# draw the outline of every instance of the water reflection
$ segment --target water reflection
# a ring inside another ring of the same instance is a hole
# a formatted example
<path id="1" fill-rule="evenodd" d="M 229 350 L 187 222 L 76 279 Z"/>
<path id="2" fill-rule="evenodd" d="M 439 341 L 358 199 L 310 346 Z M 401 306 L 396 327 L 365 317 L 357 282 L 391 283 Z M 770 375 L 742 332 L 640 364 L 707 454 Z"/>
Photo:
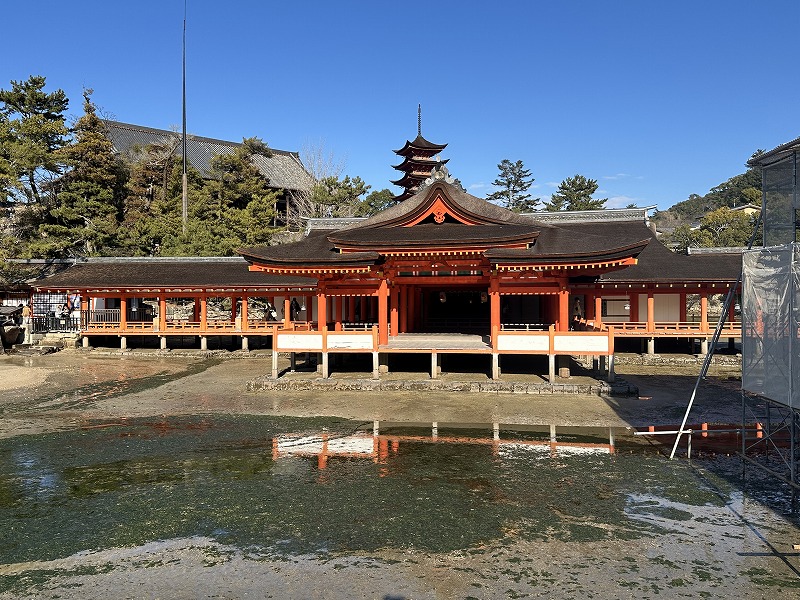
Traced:
<path id="1" fill-rule="evenodd" d="M 554 457 L 559 453 L 576 454 L 613 454 L 615 450 L 613 429 L 608 432 L 608 442 L 571 441 L 558 441 L 555 426 L 551 426 L 549 439 L 526 439 L 517 431 L 513 432 L 514 437 L 507 439 L 501 438 L 498 424 L 494 424 L 492 437 L 481 436 L 479 431 L 473 431 L 471 435 L 458 434 L 440 435 L 440 423 L 432 423 L 430 435 L 411 433 L 412 428 L 406 425 L 402 428 L 408 433 L 381 433 L 380 422 L 374 422 L 372 433 L 358 432 L 347 435 L 337 436 L 325 431 L 315 434 L 300 433 L 284 434 L 272 439 L 272 458 L 309 457 L 316 458 L 318 469 L 325 469 L 330 458 L 359 459 L 368 459 L 377 464 L 386 465 L 390 458 L 399 454 L 401 444 L 447 444 L 489 446 L 494 456 L 509 456 L 516 451 L 545 452 Z M 529 428 L 532 433 L 537 428 Z M 452 423 L 451 428 L 458 426 Z"/>
<path id="2" fill-rule="evenodd" d="M 152 541 L 200 536 L 256 552 L 287 554 L 367 553 L 389 548 L 452 552 L 513 538 L 526 541 L 624 539 L 661 534 L 683 519 L 709 518 L 736 489 L 728 475 L 738 470 L 738 463 L 720 461 L 718 474 L 709 475 L 713 488 L 693 475 L 688 463 L 668 460 L 619 431 L 479 426 L 362 424 L 342 420 L 259 417 L 173 418 L 154 421 L 144 419 L 92 424 L 78 431 L 0 440 L 0 527 L 4 532 L 0 563 L 57 558 L 88 550 L 141 545 Z"/>

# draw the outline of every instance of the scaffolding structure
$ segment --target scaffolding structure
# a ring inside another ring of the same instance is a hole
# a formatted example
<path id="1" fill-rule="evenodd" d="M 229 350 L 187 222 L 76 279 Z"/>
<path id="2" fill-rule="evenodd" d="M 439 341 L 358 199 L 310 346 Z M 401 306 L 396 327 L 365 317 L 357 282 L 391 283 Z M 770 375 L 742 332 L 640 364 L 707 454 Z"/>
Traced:
<path id="1" fill-rule="evenodd" d="M 754 155 L 747 165 L 760 168 L 762 177 L 762 209 L 742 261 L 741 283 L 742 333 L 742 420 L 740 432 L 743 478 L 746 465 L 753 465 L 790 486 L 793 510 L 796 506 L 800 482 L 797 471 L 800 466 L 800 246 L 797 241 L 800 228 L 800 190 L 798 184 L 800 165 L 800 137 L 767 152 Z M 727 297 L 711 346 L 704 362 L 670 455 L 674 457 L 682 435 L 691 433 L 684 428 L 700 383 L 706 376 L 733 294 L 732 289 Z M 763 247 L 753 249 L 760 223 L 763 223 Z M 754 421 L 756 425 L 755 434 L 746 425 Z"/>
<path id="2" fill-rule="evenodd" d="M 756 466 L 791 486 L 793 506 L 800 486 L 798 472 L 800 461 L 800 388 L 798 381 L 800 363 L 800 244 L 794 243 L 750 250 L 743 253 L 742 321 L 743 325 L 742 392 L 742 423 L 754 420 L 762 425 L 763 433 L 755 438 L 742 435 L 741 456 L 745 464 Z"/>

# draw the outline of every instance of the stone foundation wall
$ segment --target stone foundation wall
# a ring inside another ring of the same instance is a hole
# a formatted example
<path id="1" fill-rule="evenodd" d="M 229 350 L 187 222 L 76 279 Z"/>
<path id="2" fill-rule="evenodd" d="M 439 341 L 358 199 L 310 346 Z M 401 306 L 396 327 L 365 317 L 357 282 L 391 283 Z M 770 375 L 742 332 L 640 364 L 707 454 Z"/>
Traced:
<path id="1" fill-rule="evenodd" d="M 615 354 L 614 360 L 616 365 L 650 365 L 654 366 L 663 365 L 696 365 L 700 366 L 705 362 L 705 355 L 662 354 L 656 354 L 652 355 L 644 354 Z M 711 361 L 711 365 L 741 366 L 742 362 L 742 358 L 740 354 L 733 355 L 719 354 L 714 354 Z"/>
<path id="2" fill-rule="evenodd" d="M 274 379 L 264 376 L 247 382 L 248 391 L 301 390 L 329 390 L 352 391 L 411 391 L 424 392 L 431 391 L 507 394 L 558 395 L 574 395 L 578 394 L 622 396 L 638 395 L 638 388 L 622 380 L 610 384 L 598 381 L 594 384 L 547 383 L 533 384 L 497 381 L 485 382 L 447 382 L 435 380 L 388 380 L 362 379 L 325 379 L 321 378 L 296 380 L 286 379 Z"/>

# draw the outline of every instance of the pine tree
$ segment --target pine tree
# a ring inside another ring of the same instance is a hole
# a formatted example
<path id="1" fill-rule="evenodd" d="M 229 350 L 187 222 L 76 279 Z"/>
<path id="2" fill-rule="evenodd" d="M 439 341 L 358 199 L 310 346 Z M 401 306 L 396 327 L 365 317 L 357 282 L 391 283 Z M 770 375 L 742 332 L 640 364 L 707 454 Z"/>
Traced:
<path id="1" fill-rule="evenodd" d="M 580 174 L 573 177 L 569 177 L 562 181 L 557 190 L 551 197 L 551 201 L 544 204 L 547 211 L 569 210 L 573 211 L 584 210 L 596 210 L 605 208 L 606 199 L 592 199 L 592 194 L 596 192 L 598 185 L 596 180 L 588 179 Z"/>
<path id="2" fill-rule="evenodd" d="M 247 138 L 231 153 L 214 156 L 210 161 L 210 177 L 205 183 L 194 206 L 190 207 L 193 235 L 181 237 L 180 253 L 192 253 L 204 255 L 233 255 L 239 247 L 268 244 L 277 228 L 273 225 L 279 193 L 269 187 L 269 181 L 252 162 L 256 156 L 271 156 L 271 150 L 259 138 Z M 201 231 L 213 241 L 198 247 L 197 240 Z"/>
<path id="3" fill-rule="evenodd" d="M 180 141 L 177 136 L 167 136 L 160 142 L 136 149 L 126 159 L 128 175 L 124 196 L 122 222 L 119 239 L 121 253 L 131 255 L 158 255 L 166 237 L 175 236 L 181 231 L 181 174 L 180 161 L 176 151 Z M 188 191 L 190 196 L 194 195 L 198 187 L 202 187 L 202 180 L 191 166 L 188 170 Z M 173 197 L 177 189 L 178 201 Z"/>
<path id="4" fill-rule="evenodd" d="M 534 180 L 531 176 L 530 170 L 524 168 L 523 162 L 519 160 L 513 163 L 509 159 L 504 159 L 498 164 L 499 176 L 493 181 L 493 185 L 502 189 L 488 195 L 486 199 L 499 204 L 510 210 L 517 212 L 527 212 L 535 210 L 539 202 L 539 198 L 531 198 L 530 194 L 525 193 L 531 186 Z"/>
<path id="5" fill-rule="evenodd" d="M 68 132 L 64 114 L 68 107 L 68 99 L 61 89 L 48 93 L 44 92 L 45 78 L 41 76 L 31 76 L 26 82 L 11 81 L 11 90 L 0 90 L 0 121 L 3 125 L 0 140 L 0 154 L 7 168 L 12 171 L 6 175 L 14 179 L 14 189 L 21 194 L 24 202 L 38 202 L 42 200 L 43 188 L 52 178 L 61 173 L 61 166 L 57 159 L 56 150 L 66 145 Z"/>
<path id="6" fill-rule="evenodd" d="M 57 152 L 67 171 L 53 187 L 55 194 L 53 202 L 39 227 L 41 240 L 31 240 L 30 250 L 33 254 L 45 256 L 88 256 L 104 253 L 111 247 L 116 246 L 116 236 L 121 208 L 122 171 L 102 122 L 96 114 L 96 108 L 91 101 L 92 90 L 84 90 L 84 115 L 78 119 L 73 128 L 74 141 Z"/>

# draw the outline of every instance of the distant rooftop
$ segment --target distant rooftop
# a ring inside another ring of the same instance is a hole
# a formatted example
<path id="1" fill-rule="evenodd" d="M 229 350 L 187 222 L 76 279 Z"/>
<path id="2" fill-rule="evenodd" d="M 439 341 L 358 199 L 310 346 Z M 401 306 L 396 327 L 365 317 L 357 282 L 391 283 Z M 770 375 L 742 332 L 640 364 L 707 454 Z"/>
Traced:
<path id="1" fill-rule="evenodd" d="M 270 188 L 292 190 L 310 190 L 314 183 L 312 176 L 305 170 L 298 153 L 270 148 L 272 157 L 254 156 L 253 163 L 265 177 L 269 179 Z M 152 145 L 169 143 L 177 145 L 175 154 L 180 155 L 181 147 L 181 133 L 113 121 L 105 119 L 108 135 L 118 153 L 131 155 L 137 150 Z M 187 134 L 187 162 L 204 176 L 209 174 L 209 160 L 216 155 L 232 154 L 241 143 L 214 139 Z"/>
<path id="2" fill-rule="evenodd" d="M 751 167 L 759 166 L 763 167 L 781 160 L 793 153 L 797 152 L 800 148 L 800 138 L 796 138 L 758 156 L 748 160 L 747 165 Z"/>
<path id="3" fill-rule="evenodd" d="M 523 215 L 544 223 L 594 222 L 627 221 L 637 221 L 648 222 L 648 212 L 652 210 L 656 207 L 652 206 L 650 207 L 637 208 L 609 209 L 574 211 L 539 211 L 523 213 Z"/>

